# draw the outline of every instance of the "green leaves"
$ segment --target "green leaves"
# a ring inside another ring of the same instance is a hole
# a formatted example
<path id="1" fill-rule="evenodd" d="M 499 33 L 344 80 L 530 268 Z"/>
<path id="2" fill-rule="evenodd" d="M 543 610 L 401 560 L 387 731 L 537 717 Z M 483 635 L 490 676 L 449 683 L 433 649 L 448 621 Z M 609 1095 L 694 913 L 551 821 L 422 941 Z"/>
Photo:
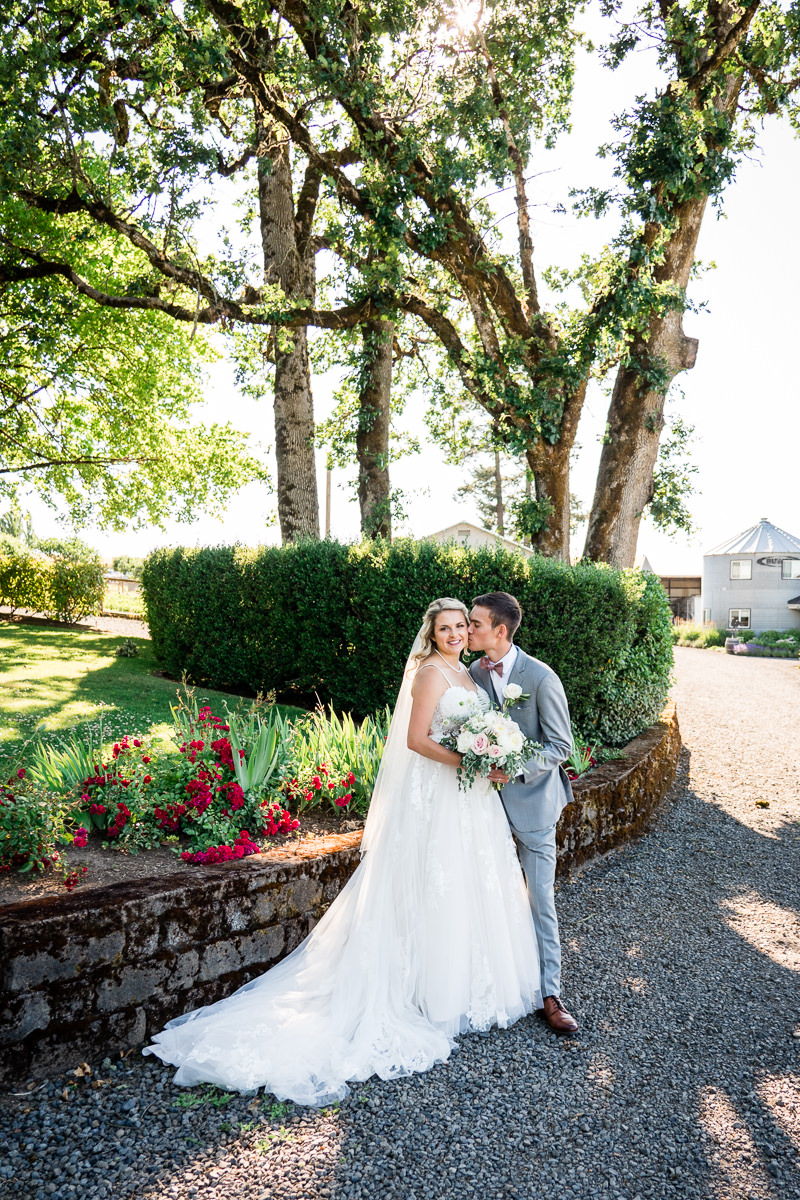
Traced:
<path id="1" fill-rule="evenodd" d="M 228 713 L 230 728 L 229 735 L 233 752 L 233 764 L 237 781 L 245 794 L 264 788 L 276 776 L 287 734 L 286 724 L 276 709 L 272 709 L 266 719 L 257 717 L 258 731 L 254 739 L 250 737 L 248 750 L 243 750 L 237 727 L 238 722 L 234 714 Z"/>
<path id="2" fill-rule="evenodd" d="M 672 421 L 669 432 L 660 445 L 657 465 L 653 480 L 653 497 L 646 511 L 657 527 L 665 532 L 676 534 L 680 532 L 690 535 L 697 530 L 688 503 L 695 490 L 693 479 L 699 468 L 690 459 L 690 445 L 695 428 L 678 418 Z"/>

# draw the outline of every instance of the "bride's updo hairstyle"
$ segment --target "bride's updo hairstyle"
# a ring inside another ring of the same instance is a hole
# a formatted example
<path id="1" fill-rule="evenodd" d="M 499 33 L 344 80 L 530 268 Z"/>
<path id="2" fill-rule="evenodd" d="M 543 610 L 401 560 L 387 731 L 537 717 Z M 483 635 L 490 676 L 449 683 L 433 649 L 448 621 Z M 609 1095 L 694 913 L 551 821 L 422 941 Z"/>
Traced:
<path id="1" fill-rule="evenodd" d="M 417 664 L 430 655 L 431 650 L 434 645 L 433 633 L 437 616 L 444 611 L 458 611 L 464 614 L 465 620 L 469 623 L 469 614 L 466 606 L 462 601 L 449 597 L 443 597 L 435 600 L 431 603 L 425 613 L 419 636 L 421 640 L 421 646 L 414 654 Z"/>

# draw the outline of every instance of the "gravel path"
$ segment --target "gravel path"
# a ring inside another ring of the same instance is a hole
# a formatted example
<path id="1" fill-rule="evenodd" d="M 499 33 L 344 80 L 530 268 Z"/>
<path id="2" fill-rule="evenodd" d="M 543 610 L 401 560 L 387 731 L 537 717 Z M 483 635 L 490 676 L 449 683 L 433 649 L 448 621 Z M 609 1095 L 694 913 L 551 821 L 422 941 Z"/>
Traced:
<path id="1" fill-rule="evenodd" d="M 276 1105 L 270 1097 L 226 1097 L 210 1089 L 181 1092 L 170 1085 L 171 1070 L 133 1053 L 122 1062 L 94 1064 L 92 1076 L 59 1076 L 26 1097 L 6 1097 L 0 1110 L 0 1139 L 12 1148 L 0 1161 L 0 1194 L 19 1200 L 198 1197 L 204 1200 L 385 1200 L 492 1200 L 496 1198 L 606 1200 L 792 1200 L 800 1195 L 800 870 L 800 799 L 797 764 L 800 759 L 800 673 L 792 662 L 679 649 L 676 694 L 686 750 L 677 784 L 649 835 L 558 886 L 565 956 L 565 997 L 583 1025 L 580 1038 L 558 1040 L 533 1016 L 507 1031 L 465 1038 L 447 1065 L 401 1082 L 361 1084 L 337 1110 L 319 1112 Z"/>
<path id="2" fill-rule="evenodd" d="M 142 619 L 105 615 L 90 616 L 81 621 L 71 625 L 61 622 L 53 621 L 43 615 L 24 609 L 18 609 L 15 619 L 37 624 L 73 630 L 97 630 L 123 636 L 150 639 L 148 626 Z M 11 617 L 11 610 L 7 607 L 0 607 L 0 617 Z"/>

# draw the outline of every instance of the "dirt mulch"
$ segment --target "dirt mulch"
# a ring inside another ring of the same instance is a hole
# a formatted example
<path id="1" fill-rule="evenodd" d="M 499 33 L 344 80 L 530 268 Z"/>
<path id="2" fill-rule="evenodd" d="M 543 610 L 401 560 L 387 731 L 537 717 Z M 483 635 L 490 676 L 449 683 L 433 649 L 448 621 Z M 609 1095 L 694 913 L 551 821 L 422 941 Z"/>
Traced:
<path id="1" fill-rule="evenodd" d="M 79 886 L 81 891 L 129 881 L 162 878 L 187 869 L 203 870 L 202 866 L 193 867 L 183 861 L 172 847 L 161 847 L 132 855 L 113 850 L 103 850 L 98 839 L 92 839 L 85 849 L 63 848 L 61 852 L 67 870 L 87 866 L 87 873 Z M 352 832 L 363 827 L 363 820 L 356 819 L 342 820 L 336 817 L 312 817 L 301 818 L 301 828 L 293 834 L 271 838 L 264 856 L 267 860 L 284 861 L 288 859 L 309 857 L 333 835 Z M 58 895 L 68 895 L 61 870 L 53 869 L 46 872 L 25 874 L 0 872 L 0 908 L 23 901 Z"/>

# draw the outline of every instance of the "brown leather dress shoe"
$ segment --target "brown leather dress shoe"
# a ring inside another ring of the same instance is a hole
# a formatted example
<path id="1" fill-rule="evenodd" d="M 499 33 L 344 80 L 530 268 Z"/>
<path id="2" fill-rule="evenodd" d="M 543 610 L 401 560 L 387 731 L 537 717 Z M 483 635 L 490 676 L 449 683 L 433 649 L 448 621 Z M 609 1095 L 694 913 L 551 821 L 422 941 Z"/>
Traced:
<path id="1" fill-rule="evenodd" d="M 575 1033 L 578 1029 L 578 1023 L 564 1007 L 559 997 L 549 996 L 543 998 L 543 1007 L 542 1011 L 544 1018 L 553 1030 L 559 1033 Z"/>

